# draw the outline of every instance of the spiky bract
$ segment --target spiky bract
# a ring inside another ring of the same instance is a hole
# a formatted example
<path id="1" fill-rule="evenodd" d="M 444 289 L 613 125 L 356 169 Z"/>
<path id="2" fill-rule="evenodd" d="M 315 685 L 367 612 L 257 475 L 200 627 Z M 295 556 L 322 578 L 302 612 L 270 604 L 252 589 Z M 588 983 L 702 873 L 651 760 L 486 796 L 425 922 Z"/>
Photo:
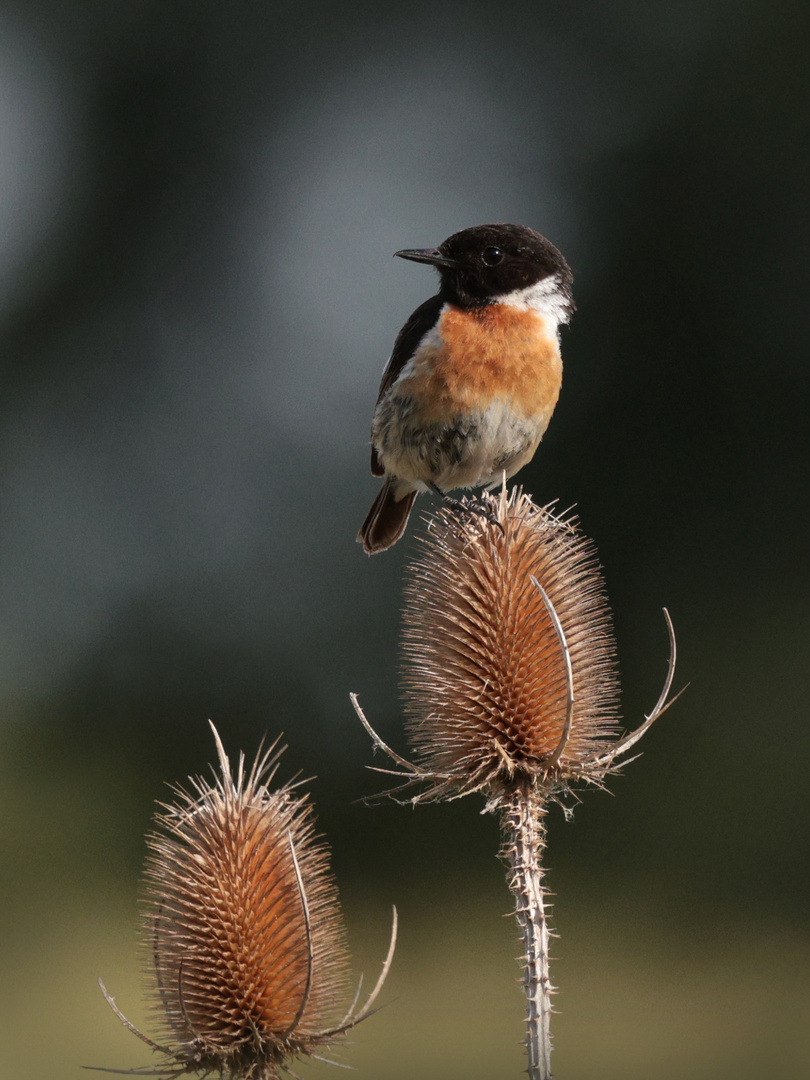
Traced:
<path id="1" fill-rule="evenodd" d="M 261 754 L 247 773 L 242 756 L 235 775 L 217 738 L 221 772 L 212 782 L 193 778 L 190 790 L 176 789 L 177 800 L 155 818 L 161 830 L 148 839 L 150 851 L 145 877 L 149 945 L 158 983 L 156 1009 L 161 1015 L 171 1061 L 164 1070 L 212 1072 L 246 1080 L 274 1079 L 288 1059 L 307 1054 L 335 1034 L 336 1010 L 347 994 L 347 954 L 336 888 L 330 873 L 326 847 L 315 834 L 311 805 L 293 784 L 270 790 L 280 752 Z"/>
<path id="2" fill-rule="evenodd" d="M 579 777 L 595 779 L 606 770 L 596 760 L 610 749 L 617 727 L 618 688 L 611 621 L 599 568 L 591 544 L 581 536 L 574 520 L 535 506 L 518 488 L 474 501 L 478 512 L 443 506 L 431 521 L 421 551 L 409 570 L 404 615 L 404 699 L 409 732 L 421 772 L 434 781 L 428 797 L 445 797 L 481 788 L 493 798 L 526 781 L 552 791 Z"/>

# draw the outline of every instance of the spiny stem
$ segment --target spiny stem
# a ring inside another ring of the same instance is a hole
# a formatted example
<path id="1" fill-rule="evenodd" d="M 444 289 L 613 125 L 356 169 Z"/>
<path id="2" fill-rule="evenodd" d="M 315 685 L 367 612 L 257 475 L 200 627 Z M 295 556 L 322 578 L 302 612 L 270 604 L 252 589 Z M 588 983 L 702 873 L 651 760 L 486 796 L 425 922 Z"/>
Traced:
<path id="1" fill-rule="evenodd" d="M 549 973 L 549 945 L 550 933 L 546 916 L 546 891 L 543 885 L 542 855 L 545 847 L 545 803 L 542 793 L 527 786 L 520 787 L 505 803 L 502 818 L 503 841 L 502 856 L 508 867 L 508 884 L 515 900 L 515 912 L 523 941 L 523 984 L 527 1002 L 526 1025 L 527 1025 L 528 1080 L 552 1080 L 550 1019 L 552 986 Z"/>

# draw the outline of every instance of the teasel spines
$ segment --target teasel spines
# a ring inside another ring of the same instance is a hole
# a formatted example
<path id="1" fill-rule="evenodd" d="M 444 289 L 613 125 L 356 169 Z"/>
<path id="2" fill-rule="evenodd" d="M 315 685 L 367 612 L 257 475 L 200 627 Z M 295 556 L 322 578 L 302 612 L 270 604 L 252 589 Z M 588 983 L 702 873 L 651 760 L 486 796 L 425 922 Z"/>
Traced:
<path id="1" fill-rule="evenodd" d="M 310 1056 L 367 1017 L 390 967 L 396 935 L 396 911 L 390 949 L 377 984 L 362 1009 L 349 1004 L 349 966 L 345 932 L 326 845 L 316 833 L 312 806 L 296 782 L 271 789 L 282 750 L 277 743 L 259 755 L 248 771 L 242 755 L 234 772 L 213 724 L 220 769 L 212 781 L 192 777 L 188 788 L 174 788 L 176 798 L 155 817 L 159 829 L 147 838 L 150 851 L 144 876 L 145 912 L 143 921 L 149 965 L 157 979 L 151 1002 L 164 1042 L 153 1042 L 126 1019 L 102 984 L 104 996 L 123 1023 L 165 1059 L 152 1074 L 176 1077 L 189 1072 L 226 1076 L 235 1080 L 277 1080 L 294 1058 Z"/>
<path id="2" fill-rule="evenodd" d="M 491 797 L 524 781 L 552 790 L 578 778 L 596 779 L 605 769 L 596 764 L 612 745 L 618 726 L 618 683 L 610 615 L 594 548 L 579 532 L 574 520 L 537 506 L 517 488 L 509 495 L 481 496 L 476 513 L 442 507 L 435 516 L 410 571 L 406 587 L 403 638 L 403 688 L 410 740 L 419 758 L 418 768 L 437 779 L 436 797 L 486 788 Z"/>
<path id="3" fill-rule="evenodd" d="M 193 1053 L 237 1061 L 246 1056 L 251 1060 L 246 1076 L 260 1075 L 261 1060 L 269 1077 L 274 1063 L 318 1045 L 319 1033 L 336 1024 L 339 1005 L 348 995 L 348 960 L 336 889 L 330 874 L 327 849 L 315 834 L 311 803 L 293 784 L 270 790 L 279 755 L 275 747 L 258 758 L 248 773 L 241 758 L 235 777 L 218 739 L 221 774 L 211 783 L 197 778 L 189 791 L 176 788 L 177 803 L 166 806 L 156 820 L 162 831 L 147 839 L 151 852 L 145 873 L 146 923 L 158 984 L 158 1010 L 163 1012 L 168 1037 Z"/>

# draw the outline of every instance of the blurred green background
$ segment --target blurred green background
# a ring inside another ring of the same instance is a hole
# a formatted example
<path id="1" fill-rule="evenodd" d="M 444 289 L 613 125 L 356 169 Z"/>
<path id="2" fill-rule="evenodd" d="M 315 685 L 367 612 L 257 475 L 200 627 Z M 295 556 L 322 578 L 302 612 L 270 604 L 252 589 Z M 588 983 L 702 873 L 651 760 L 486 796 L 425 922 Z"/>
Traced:
<path id="1" fill-rule="evenodd" d="M 79 1080 L 82 1064 L 139 1067 L 151 1056 L 111 1015 L 95 984 L 100 974 L 131 1019 L 145 1024 L 136 950 L 137 885 L 154 800 L 213 758 L 209 716 L 234 754 L 282 731 L 289 747 L 281 774 L 306 774 L 330 841 L 358 967 L 371 979 L 384 953 L 391 903 L 401 908 L 401 943 L 382 1011 L 356 1032 L 340 1058 L 371 1080 L 507 1080 L 525 1069 L 515 933 L 497 851 L 497 826 L 476 800 L 415 811 L 357 803 L 381 785 L 347 695 L 355 690 L 382 736 L 403 750 L 396 679 L 401 576 L 414 537 L 369 562 L 353 539 L 377 486 L 368 473 L 368 426 L 381 370 L 399 325 L 436 284 L 432 272 L 390 258 L 398 247 L 434 245 L 456 229 L 491 220 L 528 223 L 559 244 L 574 269 L 578 312 L 562 343 L 566 368 L 562 398 L 540 453 L 520 477 L 537 500 L 576 506 L 602 557 L 617 628 L 628 726 L 653 704 L 666 666 L 665 604 L 676 622 L 686 694 L 645 739 L 643 756 L 603 792 L 585 792 L 572 825 L 551 813 L 548 881 L 555 893 L 556 1073 L 561 1080 L 797 1080 L 810 1074 L 810 928 L 808 924 L 808 498 L 810 494 L 808 329 L 810 6 L 785 0 L 437 3 L 1 0 L 0 7 L 0 866 L 0 1071 L 16 1080 Z"/>

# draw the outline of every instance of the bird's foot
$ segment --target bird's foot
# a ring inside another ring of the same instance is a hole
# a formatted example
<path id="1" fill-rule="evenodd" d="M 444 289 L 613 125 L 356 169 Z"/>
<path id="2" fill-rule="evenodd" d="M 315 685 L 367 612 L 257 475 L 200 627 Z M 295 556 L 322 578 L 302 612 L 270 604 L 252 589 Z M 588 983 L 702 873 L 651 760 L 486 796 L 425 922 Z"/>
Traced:
<path id="1" fill-rule="evenodd" d="M 429 487 L 432 492 L 440 497 L 445 505 L 449 507 L 458 514 L 474 514 L 483 518 L 499 529 L 505 536 L 505 531 L 501 522 L 489 511 L 482 506 L 474 502 L 466 503 L 452 497 L 443 491 L 434 483 L 429 483 Z"/>

